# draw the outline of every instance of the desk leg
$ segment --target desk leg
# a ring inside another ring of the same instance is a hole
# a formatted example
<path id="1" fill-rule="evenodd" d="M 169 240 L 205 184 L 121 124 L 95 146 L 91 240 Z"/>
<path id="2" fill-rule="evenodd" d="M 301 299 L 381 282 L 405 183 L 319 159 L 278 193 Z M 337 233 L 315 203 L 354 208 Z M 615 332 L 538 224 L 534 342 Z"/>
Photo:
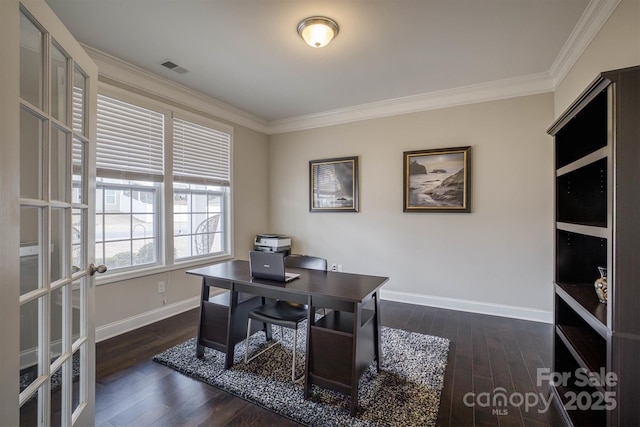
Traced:
<path id="1" fill-rule="evenodd" d="M 374 334 L 375 356 L 377 363 L 377 372 L 380 373 L 381 371 L 382 356 L 380 335 L 381 329 L 380 312 L 379 295 L 379 291 L 373 294 L 374 302 L 374 317 L 375 315 L 374 324 Z"/>
<path id="2" fill-rule="evenodd" d="M 230 292 L 230 296 L 227 326 L 228 324 L 227 333 L 226 351 L 225 360 L 225 369 L 229 369 L 233 365 L 234 359 L 235 344 L 233 338 L 233 333 L 234 329 L 233 325 L 234 313 L 237 307 L 238 303 L 238 293 L 235 288 L 233 282 L 229 291 Z"/>
<path id="3" fill-rule="evenodd" d="M 304 398 L 308 399 L 310 395 L 311 385 L 310 377 L 311 355 L 311 327 L 315 322 L 315 310 L 312 306 L 312 301 L 311 296 L 308 296 L 307 307 L 308 305 L 307 326 L 307 333 L 306 346 L 305 363 L 304 386 Z"/>
<path id="4" fill-rule="evenodd" d="M 356 303 L 354 307 L 352 333 L 353 333 L 352 348 L 352 354 L 351 369 L 352 373 L 351 388 L 351 405 L 350 412 L 352 417 L 356 416 L 358 405 L 358 386 L 359 382 L 358 369 L 358 361 L 359 357 L 358 350 L 358 344 L 360 329 L 362 322 L 362 303 Z"/>
<path id="5" fill-rule="evenodd" d="M 200 319 L 198 329 L 196 344 L 196 354 L 197 358 L 204 358 L 204 351 L 205 347 L 199 343 L 202 337 L 202 333 L 204 318 L 204 301 L 209 301 L 209 293 L 210 291 L 209 286 L 206 286 L 206 280 L 203 276 L 202 283 L 201 295 L 200 310 Z"/>

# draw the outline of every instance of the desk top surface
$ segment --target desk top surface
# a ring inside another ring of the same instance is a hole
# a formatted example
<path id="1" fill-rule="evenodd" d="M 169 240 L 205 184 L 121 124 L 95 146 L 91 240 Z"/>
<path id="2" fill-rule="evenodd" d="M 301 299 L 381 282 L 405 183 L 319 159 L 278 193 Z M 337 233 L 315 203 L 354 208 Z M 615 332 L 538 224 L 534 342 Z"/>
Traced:
<path id="1" fill-rule="evenodd" d="M 288 272 L 300 273 L 300 277 L 287 283 L 259 279 L 255 279 L 250 275 L 249 262 L 244 260 L 235 260 L 190 270 L 186 273 L 207 278 L 240 283 L 261 288 L 282 288 L 288 292 L 309 295 L 329 297 L 349 301 L 362 301 L 373 293 L 388 281 L 388 277 L 375 276 L 337 272 L 313 270 L 287 267 Z"/>

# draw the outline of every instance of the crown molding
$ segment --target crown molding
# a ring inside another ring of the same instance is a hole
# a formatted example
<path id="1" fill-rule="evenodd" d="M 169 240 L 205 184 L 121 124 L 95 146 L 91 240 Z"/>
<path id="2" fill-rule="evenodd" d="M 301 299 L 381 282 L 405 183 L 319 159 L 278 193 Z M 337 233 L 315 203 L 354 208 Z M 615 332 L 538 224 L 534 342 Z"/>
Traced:
<path id="1" fill-rule="evenodd" d="M 125 84 L 142 91 L 154 94 L 177 104 L 193 108 L 207 114 L 268 135 L 269 127 L 267 121 L 230 105 L 182 85 L 147 71 L 101 51 L 83 44 L 84 48 L 91 58 L 98 66 L 100 76 Z"/>
<path id="2" fill-rule="evenodd" d="M 553 86 L 554 91 L 566 76 L 595 37 L 622 0 L 591 0 L 550 68 L 549 72 L 552 78 Z"/>
<path id="3" fill-rule="evenodd" d="M 550 68 L 548 72 L 491 82 L 399 98 L 366 104 L 314 114 L 273 121 L 269 122 L 269 134 L 276 134 L 329 126 L 364 120 L 489 101 L 554 91 L 572 68 L 622 0 L 591 0 Z"/>
<path id="4" fill-rule="evenodd" d="M 530 75 L 392 99 L 327 111 L 319 113 L 271 121 L 267 121 L 230 105 L 140 68 L 86 45 L 82 45 L 91 58 L 97 63 L 100 75 L 131 86 L 140 90 L 152 93 L 181 105 L 185 105 L 216 117 L 267 135 L 272 135 L 398 115 L 550 92 L 554 91 L 563 80 L 622 0 L 591 0 L 548 71 Z"/>
<path id="5" fill-rule="evenodd" d="M 397 115 L 483 102 L 544 93 L 552 91 L 552 80 L 548 72 L 455 88 L 371 103 L 314 114 L 269 122 L 269 134 L 277 134 L 328 126 Z"/>

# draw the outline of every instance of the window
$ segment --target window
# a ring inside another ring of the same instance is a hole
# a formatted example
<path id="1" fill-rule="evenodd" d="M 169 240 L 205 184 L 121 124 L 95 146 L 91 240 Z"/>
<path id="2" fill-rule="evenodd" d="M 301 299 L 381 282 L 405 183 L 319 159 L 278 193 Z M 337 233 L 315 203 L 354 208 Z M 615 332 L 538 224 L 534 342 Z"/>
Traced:
<path id="1" fill-rule="evenodd" d="M 230 178 L 230 134 L 205 126 L 178 118 L 173 119 L 173 169 L 174 187 L 173 197 L 174 227 L 174 250 L 176 260 L 226 252 L 225 232 L 227 196 Z"/>
<path id="2" fill-rule="evenodd" d="M 97 146 L 96 219 L 96 261 L 107 265 L 110 271 L 114 271 L 158 264 L 160 251 L 159 230 L 159 208 L 158 197 L 163 179 L 164 128 L 165 118 L 163 113 L 99 94 L 98 101 Z"/>
<path id="3" fill-rule="evenodd" d="M 96 258 L 97 262 L 106 264 L 110 269 L 120 269 L 128 267 L 155 264 L 158 260 L 158 212 L 157 195 L 159 187 L 155 183 L 98 178 L 96 185 Z"/>
<path id="4" fill-rule="evenodd" d="M 225 215 L 225 187 L 219 187 L 199 185 L 181 184 L 176 183 L 174 190 L 174 248 L 176 260 L 192 257 L 225 252 L 225 240 L 223 223 Z"/>
<path id="5" fill-rule="evenodd" d="M 107 264 L 109 273 L 131 271 L 155 266 L 201 262 L 203 258 L 225 257 L 231 255 L 229 226 L 230 222 L 230 160 L 232 128 L 195 115 L 170 108 L 164 104 L 118 90 L 106 88 L 98 97 L 96 212 L 96 262 Z M 165 165 L 172 165 L 171 174 L 165 173 Z"/>

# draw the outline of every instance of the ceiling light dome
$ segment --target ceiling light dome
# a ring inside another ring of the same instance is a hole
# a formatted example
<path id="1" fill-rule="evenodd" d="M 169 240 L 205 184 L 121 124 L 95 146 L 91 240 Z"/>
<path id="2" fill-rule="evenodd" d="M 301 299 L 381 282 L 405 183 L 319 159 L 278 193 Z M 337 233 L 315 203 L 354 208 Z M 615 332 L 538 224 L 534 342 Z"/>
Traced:
<path id="1" fill-rule="evenodd" d="M 297 30 L 299 34 L 309 46 L 316 48 L 320 48 L 325 46 L 338 34 L 339 28 L 337 23 L 333 20 L 329 18 L 320 16 L 314 16 L 302 20 L 298 25 Z"/>

